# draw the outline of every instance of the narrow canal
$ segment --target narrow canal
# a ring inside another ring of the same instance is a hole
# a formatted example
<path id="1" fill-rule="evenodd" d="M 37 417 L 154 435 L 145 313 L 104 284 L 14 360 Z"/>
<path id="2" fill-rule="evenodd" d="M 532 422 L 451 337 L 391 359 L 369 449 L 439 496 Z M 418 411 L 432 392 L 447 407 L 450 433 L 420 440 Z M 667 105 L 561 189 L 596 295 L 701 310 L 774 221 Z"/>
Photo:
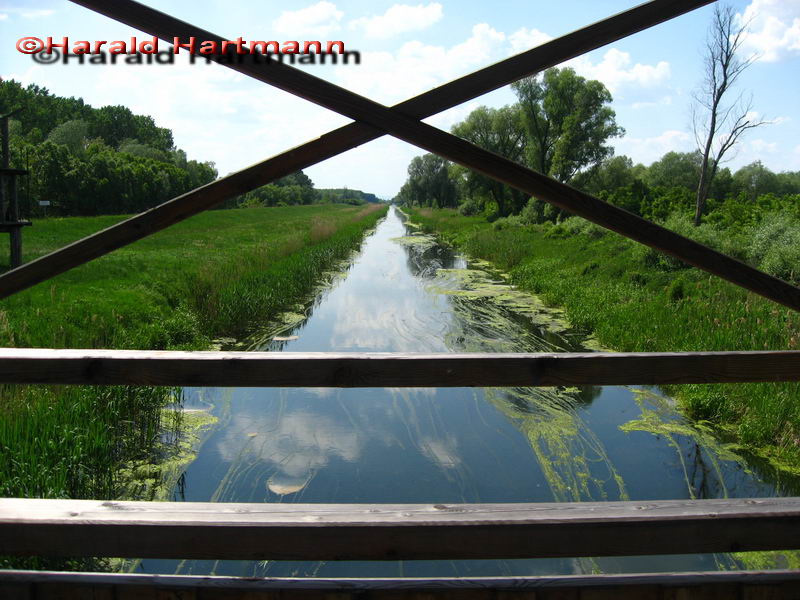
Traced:
<path id="1" fill-rule="evenodd" d="M 676 412 L 673 401 L 655 389 L 627 387 L 586 387 L 582 388 L 437 389 L 186 389 L 185 408 L 209 410 L 219 419 L 174 494 L 177 501 L 344 503 L 423 503 L 642 500 L 789 495 L 797 490 L 791 482 L 778 484 L 767 468 L 740 456 L 706 430 L 691 425 Z M 572 351 L 584 349 L 588 342 L 569 330 L 557 314 L 510 287 L 480 264 L 470 264 L 430 237 L 416 234 L 393 208 L 342 275 L 334 280 L 290 330 L 260 334 L 248 341 L 249 348 L 274 351 L 493 352 Z M 752 564 L 729 555 L 476 561 L 333 562 L 143 561 L 138 570 L 160 573 L 318 577 L 483 576 L 730 569 Z"/>

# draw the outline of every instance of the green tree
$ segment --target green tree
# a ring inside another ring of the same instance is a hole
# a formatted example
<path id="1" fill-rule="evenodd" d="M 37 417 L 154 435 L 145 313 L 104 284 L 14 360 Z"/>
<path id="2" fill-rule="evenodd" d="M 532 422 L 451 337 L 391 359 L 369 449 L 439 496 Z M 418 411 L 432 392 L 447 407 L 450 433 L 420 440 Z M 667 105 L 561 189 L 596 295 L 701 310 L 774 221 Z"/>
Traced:
<path id="1" fill-rule="evenodd" d="M 48 141 L 65 146 L 74 154 L 79 154 L 83 151 L 87 142 L 87 137 L 89 130 L 89 126 L 87 122 L 83 120 L 76 119 L 67 121 L 55 127 L 47 137 Z"/>
<path id="2" fill-rule="evenodd" d="M 608 106 L 613 97 L 601 82 L 583 78 L 570 68 L 550 68 L 541 75 L 529 77 L 512 84 L 522 110 L 524 127 L 527 133 L 527 147 L 528 163 L 533 169 L 567 183 L 581 170 L 596 165 L 613 154 L 613 149 L 605 143 L 611 138 L 623 135 L 625 131 L 616 124 L 614 111 Z"/>
<path id="3" fill-rule="evenodd" d="M 641 179 L 639 171 L 635 170 L 632 160 L 626 156 L 622 155 L 609 158 L 592 168 L 579 173 L 573 178 L 572 185 L 594 195 L 599 195 L 601 191 L 610 191 L 620 188 L 633 185 L 636 180 Z"/>
<path id="4" fill-rule="evenodd" d="M 420 156 L 414 157 L 408 167 L 408 178 L 398 195 L 398 201 L 411 205 L 440 207 L 450 207 L 457 206 L 457 198 L 455 182 L 449 177 L 449 162 L 436 155 L 432 154 L 427 154 Z"/>
<path id="5" fill-rule="evenodd" d="M 667 153 L 648 167 L 645 176 L 645 181 L 651 188 L 660 187 L 664 188 L 681 187 L 696 192 L 700 176 L 700 165 L 702 158 L 701 154 L 695 151 L 686 153 L 672 152 Z"/>
<path id="6" fill-rule="evenodd" d="M 733 176 L 733 191 L 735 195 L 743 194 L 748 201 L 753 202 L 760 196 L 764 194 L 777 194 L 781 193 L 781 181 L 778 176 L 762 164 L 760 160 L 754 162 L 739 169 Z"/>
<path id="7" fill-rule="evenodd" d="M 516 162 L 523 163 L 527 141 L 520 108 L 517 104 L 496 109 L 481 106 L 470 113 L 466 119 L 452 128 L 454 134 L 494 153 Z M 456 165 L 453 170 L 455 176 L 460 182 L 467 195 L 487 198 L 496 203 L 499 215 L 505 215 L 511 212 L 518 212 L 525 204 L 527 197 L 520 191 L 509 187 L 493 179 L 471 170 Z"/>

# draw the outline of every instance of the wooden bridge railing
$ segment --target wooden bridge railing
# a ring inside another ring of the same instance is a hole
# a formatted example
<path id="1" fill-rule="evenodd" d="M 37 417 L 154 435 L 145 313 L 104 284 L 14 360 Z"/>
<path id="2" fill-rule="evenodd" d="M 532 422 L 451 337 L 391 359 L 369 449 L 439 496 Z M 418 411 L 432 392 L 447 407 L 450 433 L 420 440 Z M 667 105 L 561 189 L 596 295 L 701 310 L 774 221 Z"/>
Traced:
<path id="1" fill-rule="evenodd" d="M 651 501 L 561 504 L 315 505 L 167 503 L 0 499 L 0 555 L 159 557 L 165 558 L 379 560 L 599 556 L 796 549 L 800 547 L 800 498 Z M 0 276 L 0 298 L 4 298 L 185 219 L 235 196 L 389 133 L 669 254 L 790 308 L 800 311 L 800 289 L 680 235 L 423 123 L 421 119 L 709 3 L 714 0 L 654 0 L 388 108 L 279 62 L 222 61 L 226 66 L 353 118 L 355 122 L 244 170 L 211 183 Z M 343 387 L 426 386 L 525 386 L 693 383 L 800 380 L 800 352 L 731 352 L 634 354 L 384 355 L 143 352 L 108 350 L 1 349 L 0 383 Z M 701 598 L 800 597 L 798 572 L 478 579 L 308 581 L 48 573 L 0 571 L 0 597 L 26 600 L 69 597 L 120 598 L 282 598 L 288 596 L 351 598 L 428 598 L 455 595 L 497 600 L 506 595 L 542 598 Z M 130 0 L 71 0 L 170 42 L 175 36 L 214 40 L 225 39 Z"/>

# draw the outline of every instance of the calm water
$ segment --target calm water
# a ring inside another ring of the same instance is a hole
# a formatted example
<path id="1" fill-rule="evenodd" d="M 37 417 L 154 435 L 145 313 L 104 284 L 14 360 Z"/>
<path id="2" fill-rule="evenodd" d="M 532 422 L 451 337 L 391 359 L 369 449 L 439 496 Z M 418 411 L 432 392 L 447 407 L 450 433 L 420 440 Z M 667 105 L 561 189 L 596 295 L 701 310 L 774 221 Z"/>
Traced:
<path id="1" fill-rule="evenodd" d="M 378 503 L 538 502 L 635 499 L 639 500 L 787 495 L 798 492 L 794 482 L 777 482 L 768 469 L 742 459 L 708 433 L 691 427 L 676 414 L 672 401 L 655 390 L 623 387 L 591 387 L 562 389 L 186 389 L 186 408 L 209 408 L 220 419 L 187 472 L 175 500 L 233 502 Z M 393 208 L 343 275 L 315 300 L 306 320 L 287 332 L 253 338 L 249 346 L 263 350 L 302 351 L 379 351 L 406 352 L 579 350 L 583 340 L 557 323 L 548 325 L 509 291 L 488 282 L 486 271 L 470 270 L 464 259 L 425 238 L 397 240 L 411 233 Z M 491 561 L 322 562 L 144 561 L 140 568 L 146 572 L 259 576 L 472 576 L 577 573 L 598 570 L 609 572 L 660 571 L 731 568 L 737 565 L 729 555 Z"/>

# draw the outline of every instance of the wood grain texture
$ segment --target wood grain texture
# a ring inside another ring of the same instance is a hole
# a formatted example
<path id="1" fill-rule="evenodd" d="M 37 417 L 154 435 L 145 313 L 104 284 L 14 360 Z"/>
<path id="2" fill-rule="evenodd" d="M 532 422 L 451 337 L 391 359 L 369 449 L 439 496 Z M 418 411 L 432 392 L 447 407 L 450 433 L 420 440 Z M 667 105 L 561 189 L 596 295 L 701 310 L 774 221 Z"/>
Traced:
<path id="1" fill-rule="evenodd" d="M 384 131 L 362 123 L 353 123 L 323 135 L 305 144 L 183 195 L 0 276 L 0 299 L 8 296 L 140 239 L 217 205 L 226 199 L 244 193 L 298 170 L 303 169 L 384 135 Z M 569 34 L 396 105 L 394 109 L 415 118 L 422 119 L 467 101 L 487 92 L 639 31 L 670 19 L 711 2 L 713 0 L 655 0 Z M 96 3 L 89 8 L 103 8 Z"/>
<path id="2" fill-rule="evenodd" d="M 178 503 L 19 499 L 0 499 L 0 555 L 99 556 L 156 558 L 271 560 L 372 560 L 516 558 L 643 555 L 792 549 L 800 546 L 800 498 L 563 503 L 395 505 L 381 504 L 276 504 Z"/>
<path id="3" fill-rule="evenodd" d="M 788 283 L 613 205 L 481 148 L 462 139 L 420 121 L 415 117 L 385 106 L 288 65 L 273 61 L 268 64 L 261 58 L 245 55 L 232 60 L 225 56 L 212 57 L 223 65 L 346 116 L 384 130 L 398 138 L 488 176 L 634 240 L 674 256 L 690 264 L 795 310 L 800 310 L 800 289 Z M 71 0 L 169 42 L 175 38 L 224 41 L 222 37 L 130 0 L 118 0 L 111 4 L 102 0 Z"/>
<path id="4" fill-rule="evenodd" d="M 3 584 L 29 587 L 31 595 L 11 596 L 9 600 L 62 600 L 74 588 L 85 592 L 97 587 L 103 594 L 108 587 L 113 588 L 115 600 L 147 600 L 171 598 L 198 598 L 202 600 L 283 600 L 292 599 L 319 600 L 333 598 L 341 600 L 551 600 L 569 598 L 583 600 L 613 593 L 615 598 L 641 598 L 641 592 L 656 589 L 660 600 L 705 600 L 721 598 L 772 598 L 797 600 L 800 575 L 794 571 L 696 572 L 692 573 L 558 576 L 501 578 L 305 579 L 272 578 L 268 579 L 207 576 L 190 576 L 72 573 L 21 571 L 0 571 L 0 591 L 4 590 Z"/>
<path id="5" fill-rule="evenodd" d="M 534 387 L 582 385 L 642 385 L 735 382 L 800 381 L 800 351 L 709 352 L 703 353 L 592 353 L 446 354 L 241 352 L 203 352 L 112 350 L 66 350 L 2 348 L 0 352 L 0 383 L 110 385 L 211 386 L 224 387 Z"/>

